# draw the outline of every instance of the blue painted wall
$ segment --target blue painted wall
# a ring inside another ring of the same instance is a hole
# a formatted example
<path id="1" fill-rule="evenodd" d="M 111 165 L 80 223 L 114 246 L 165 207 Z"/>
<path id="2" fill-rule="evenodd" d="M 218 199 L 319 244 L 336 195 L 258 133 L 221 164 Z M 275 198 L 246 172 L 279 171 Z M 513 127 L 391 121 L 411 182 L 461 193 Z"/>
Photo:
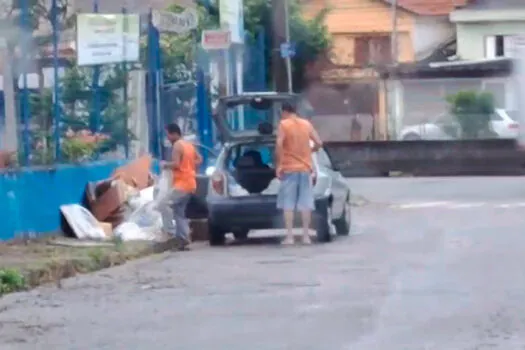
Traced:
<path id="1" fill-rule="evenodd" d="M 60 226 L 59 206 L 66 204 L 80 203 L 85 186 L 89 181 L 98 181 L 108 178 L 115 169 L 128 161 L 111 161 L 78 165 L 61 165 L 51 169 L 24 169 L 11 172 L 0 173 L 0 240 L 7 240 L 15 238 L 19 234 L 30 232 L 47 233 L 58 230 Z"/>

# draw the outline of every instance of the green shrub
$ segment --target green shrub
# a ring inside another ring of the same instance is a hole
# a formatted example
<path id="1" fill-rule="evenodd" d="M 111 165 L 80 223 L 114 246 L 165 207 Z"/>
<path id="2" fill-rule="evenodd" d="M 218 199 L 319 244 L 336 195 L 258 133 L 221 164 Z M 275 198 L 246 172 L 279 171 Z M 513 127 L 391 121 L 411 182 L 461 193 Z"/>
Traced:
<path id="1" fill-rule="evenodd" d="M 447 97 L 447 101 L 450 105 L 450 112 L 456 119 L 461 128 L 462 138 L 473 139 L 493 136 L 494 134 L 490 124 L 491 117 L 494 112 L 494 99 L 492 94 L 484 92 L 480 93 L 473 91 L 462 91 Z"/>
<path id="2" fill-rule="evenodd" d="M 0 295 L 2 295 L 22 290 L 26 288 L 26 282 L 24 277 L 19 271 L 12 269 L 0 269 Z"/>

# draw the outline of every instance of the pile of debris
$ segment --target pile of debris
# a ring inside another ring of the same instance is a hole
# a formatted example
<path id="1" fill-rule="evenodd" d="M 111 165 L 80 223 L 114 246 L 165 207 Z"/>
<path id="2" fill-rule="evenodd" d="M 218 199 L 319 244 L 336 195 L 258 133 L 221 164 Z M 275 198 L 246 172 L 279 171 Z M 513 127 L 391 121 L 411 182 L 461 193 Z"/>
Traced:
<path id="1" fill-rule="evenodd" d="M 117 238 L 125 241 L 136 240 L 161 240 L 161 231 L 162 225 L 161 216 L 157 209 L 159 194 L 158 181 L 151 172 L 152 157 L 144 156 L 135 161 L 116 170 L 111 177 L 105 180 L 87 184 L 84 193 L 84 199 L 82 205 L 76 204 L 61 206 L 62 229 L 65 234 L 80 239 L 87 239 L 104 240 Z"/>

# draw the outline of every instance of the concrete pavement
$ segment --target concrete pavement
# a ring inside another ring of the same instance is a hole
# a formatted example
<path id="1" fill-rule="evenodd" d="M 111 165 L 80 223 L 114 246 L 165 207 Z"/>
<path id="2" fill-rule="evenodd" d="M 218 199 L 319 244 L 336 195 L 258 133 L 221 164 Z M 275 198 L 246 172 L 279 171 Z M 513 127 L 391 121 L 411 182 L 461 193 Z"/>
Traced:
<path id="1" fill-rule="evenodd" d="M 525 206 L 516 205 L 525 201 L 524 178 L 447 178 L 421 179 L 402 178 L 398 179 L 349 179 L 354 192 L 367 198 L 370 204 L 354 209 L 352 235 L 329 244 L 306 247 L 279 247 L 272 238 L 244 245 L 213 249 L 200 244 L 193 252 L 162 255 L 105 271 L 64 281 L 62 290 L 47 286 L 30 292 L 10 295 L 0 300 L 0 349 L 32 350 L 107 349 L 224 349 L 401 350 L 525 349 L 525 303 L 524 242 Z"/>

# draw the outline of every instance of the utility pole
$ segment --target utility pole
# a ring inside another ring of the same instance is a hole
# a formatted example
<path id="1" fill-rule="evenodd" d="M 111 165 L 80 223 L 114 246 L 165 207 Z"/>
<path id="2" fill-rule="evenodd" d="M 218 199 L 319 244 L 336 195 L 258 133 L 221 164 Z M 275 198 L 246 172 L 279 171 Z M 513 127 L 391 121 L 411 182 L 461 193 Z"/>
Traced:
<path id="1" fill-rule="evenodd" d="M 397 10 L 398 4 L 398 0 L 391 0 L 391 12 L 392 20 L 391 43 L 391 53 L 392 63 L 394 67 L 397 66 L 398 60 L 398 22 L 398 12 L 397 14 L 398 8 Z"/>
<path id="2" fill-rule="evenodd" d="M 273 30 L 272 35 L 272 53 L 271 57 L 272 69 L 272 79 L 275 91 L 280 92 L 288 92 L 289 89 L 287 69 L 285 60 L 280 56 L 280 46 L 287 41 L 287 12 L 288 2 L 283 0 L 272 0 L 272 26 Z"/>
<path id="3" fill-rule="evenodd" d="M 290 35 L 289 14 L 289 1 L 287 0 L 283 0 L 285 8 L 285 39 L 289 46 L 291 42 L 290 39 Z M 291 59 L 290 54 L 288 54 L 286 58 L 286 66 L 287 76 L 288 88 L 288 92 L 291 93 L 293 92 L 292 74 L 292 70 Z"/>
<path id="4" fill-rule="evenodd" d="M 394 139 L 397 139 L 400 120 L 399 121 L 400 116 L 398 112 L 399 108 L 399 95 L 398 82 L 396 78 L 396 71 L 398 63 L 398 0 L 391 0 L 391 15 L 392 19 L 391 40 L 391 69 L 390 78 L 392 87 L 390 97 L 390 105 L 391 107 L 389 112 L 390 116 L 390 121 L 387 125 L 392 127 L 392 130 L 389 130 L 389 134 L 393 136 Z"/>

